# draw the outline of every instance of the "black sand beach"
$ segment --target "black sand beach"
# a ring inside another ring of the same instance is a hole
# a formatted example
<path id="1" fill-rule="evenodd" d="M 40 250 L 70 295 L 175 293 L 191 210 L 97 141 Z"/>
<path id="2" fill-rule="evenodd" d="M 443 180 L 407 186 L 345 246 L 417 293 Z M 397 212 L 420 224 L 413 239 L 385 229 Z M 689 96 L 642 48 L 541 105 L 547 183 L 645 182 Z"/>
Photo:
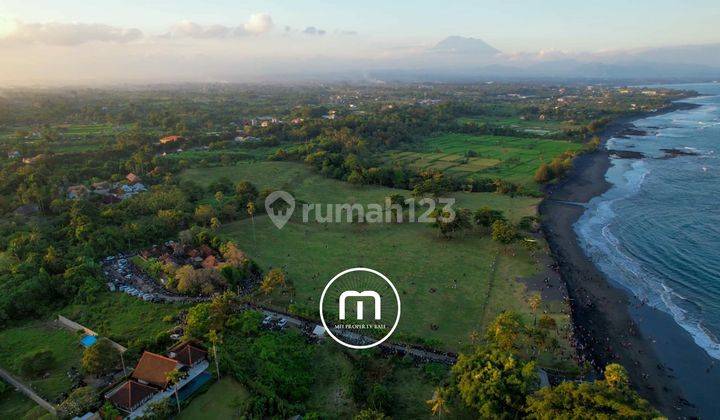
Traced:
<path id="1" fill-rule="evenodd" d="M 644 305 L 632 296 L 628 291 L 609 281 L 587 257 L 579 245 L 573 226 L 586 208 L 571 203 L 586 203 L 610 188 L 604 177 L 610 165 L 610 152 L 603 149 L 578 157 L 570 174 L 561 182 L 549 188 L 547 197 L 540 206 L 543 230 L 567 287 L 572 307 L 576 338 L 584 349 L 585 356 L 599 368 L 616 361 L 626 367 L 634 384 L 642 396 L 649 400 L 668 417 L 675 418 L 693 417 L 716 418 L 720 415 L 720 400 L 706 393 L 720 387 L 720 366 L 713 368 L 714 362 L 669 315 Z M 632 127 L 631 121 L 644 117 L 639 116 L 615 121 L 606 127 L 601 136 L 603 143 L 609 138 Z M 687 103 L 677 103 L 663 112 L 696 107 Z"/>

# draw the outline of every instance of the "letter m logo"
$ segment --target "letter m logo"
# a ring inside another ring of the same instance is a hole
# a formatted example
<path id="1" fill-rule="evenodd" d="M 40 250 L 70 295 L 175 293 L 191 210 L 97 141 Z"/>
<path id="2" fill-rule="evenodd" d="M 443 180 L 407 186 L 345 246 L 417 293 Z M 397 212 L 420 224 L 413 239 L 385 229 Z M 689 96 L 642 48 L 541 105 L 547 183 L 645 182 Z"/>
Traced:
<path id="1" fill-rule="evenodd" d="M 342 320 L 346 319 L 346 300 L 349 298 L 358 298 L 369 297 L 373 298 L 374 304 L 374 313 L 376 321 L 381 319 L 381 299 L 379 294 L 374 291 L 367 291 L 359 292 L 350 290 L 352 291 L 346 291 L 341 294 L 339 300 L 339 318 Z M 357 319 L 362 320 L 364 315 L 363 310 L 363 300 L 357 300 Z"/>

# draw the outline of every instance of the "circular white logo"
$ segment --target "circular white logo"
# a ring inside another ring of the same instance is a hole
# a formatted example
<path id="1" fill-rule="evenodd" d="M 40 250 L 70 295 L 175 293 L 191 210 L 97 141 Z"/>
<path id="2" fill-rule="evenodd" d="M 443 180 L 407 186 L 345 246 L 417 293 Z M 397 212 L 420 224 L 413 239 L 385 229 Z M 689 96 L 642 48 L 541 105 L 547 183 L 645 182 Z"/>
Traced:
<path id="1" fill-rule="evenodd" d="M 399 294 L 392 282 L 383 274 L 373 269 L 361 267 L 356 267 L 342 271 L 331 279 L 324 288 L 320 300 L 320 316 L 323 326 L 329 335 L 338 343 L 349 348 L 358 349 L 368 349 L 379 345 L 388 339 L 398 326 L 401 313 L 401 306 Z"/>

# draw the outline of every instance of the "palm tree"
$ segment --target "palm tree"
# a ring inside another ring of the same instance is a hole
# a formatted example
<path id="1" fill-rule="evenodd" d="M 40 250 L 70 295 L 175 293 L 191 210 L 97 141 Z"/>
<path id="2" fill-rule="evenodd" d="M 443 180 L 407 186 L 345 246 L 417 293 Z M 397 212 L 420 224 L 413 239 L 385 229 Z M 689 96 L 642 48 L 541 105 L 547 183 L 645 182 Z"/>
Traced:
<path id="1" fill-rule="evenodd" d="M 537 310 L 540 306 L 542 302 L 541 294 L 537 293 L 533 295 L 528 299 L 528 303 L 533 313 L 534 317 L 534 326 L 536 323 L 537 318 L 536 314 Z"/>
<path id="2" fill-rule="evenodd" d="M 177 385 L 181 380 L 187 376 L 187 374 L 177 369 L 175 369 L 167 373 L 166 377 L 168 384 L 174 386 L 174 393 L 176 398 L 178 413 L 180 412 L 180 404 Z"/>
<path id="3" fill-rule="evenodd" d="M 255 243 L 255 227 L 254 220 L 255 206 L 253 202 L 249 201 L 246 208 L 247 212 L 250 216 L 252 221 L 253 231 L 253 240 Z"/>
<path id="4" fill-rule="evenodd" d="M 470 332 L 469 337 L 470 340 L 473 345 L 477 344 L 480 339 L 480 333 L 476 330 L 474 330 Z"/>
<path id="5" fill-rule="evenodd" d="M 217 349 L 216 345 L 219 339 L 217 332 L 214 329 L 209 331 L 208 337 L 211 342 L 212 342 L 213 346 L 213 350 L 216 367 L 217 377 L 219 381 L 220 378 L 219 364 L 218 362 Z"/>
<path id="6" fill-rule="evenodd" d="M 441 417 L 445 414 L 449 413 L 450 410 L 447 407 L 447 401 L 445 395 L 445 391 L 442 387 L 437 387 L 434 391 L 432 399 L 426 401 L 430 408 L 432 415 L 436 415 Z"/>

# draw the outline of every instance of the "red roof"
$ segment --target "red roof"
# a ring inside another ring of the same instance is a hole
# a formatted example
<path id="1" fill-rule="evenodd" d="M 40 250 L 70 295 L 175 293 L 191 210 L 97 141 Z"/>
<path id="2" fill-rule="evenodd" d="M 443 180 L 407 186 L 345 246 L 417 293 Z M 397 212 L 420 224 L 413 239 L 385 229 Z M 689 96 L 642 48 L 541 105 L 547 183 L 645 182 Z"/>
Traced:
<path id="1" fill-rule="evenodd" d="M 128 381 L 115 390 L 112 394 L 108 394 L 107 398 L 117 407 L 126 411 L 130 412 L 137 408 L 141 404 L 146 401 L 149 397 L 157 392 L 154 388 L 134 381 Z"/>
<path id="2" fill-rule="evenodd" d="M 186 344 L 179 349 L 174 351 L 174 355 L 170 356 L 174 359 L 185 365 L 190 366 L 201 361 L 206 359 L 207 353 L 206 351 L 194 346 L 190 344 Z"/>
<path id="3" fill-rule="evenodd" d="M 175 142 L 183 139 L 183 137 L 178 135 L 169 135 L 171 136 L 167 136 L 160 139 L 160 143 L 163 144 Z"/>
<path id="4" fill-rule="evenodd" d="M 141 178 L 135 174 L 134 173 L 130 173 L 126 175 L 126 179 L 130 182 L 132 183 L 136 183 L 141 181 Z"/>
<path id="5" fill-rule="evenodd" d="M 171 372 L 179 367 L 177 361 L 167 357 L 153 353 L 145 351 L 142 356 L 133 372 L 132 377 L 141 381 L 164 388 L 167 386 L 167 375 Z"/>

